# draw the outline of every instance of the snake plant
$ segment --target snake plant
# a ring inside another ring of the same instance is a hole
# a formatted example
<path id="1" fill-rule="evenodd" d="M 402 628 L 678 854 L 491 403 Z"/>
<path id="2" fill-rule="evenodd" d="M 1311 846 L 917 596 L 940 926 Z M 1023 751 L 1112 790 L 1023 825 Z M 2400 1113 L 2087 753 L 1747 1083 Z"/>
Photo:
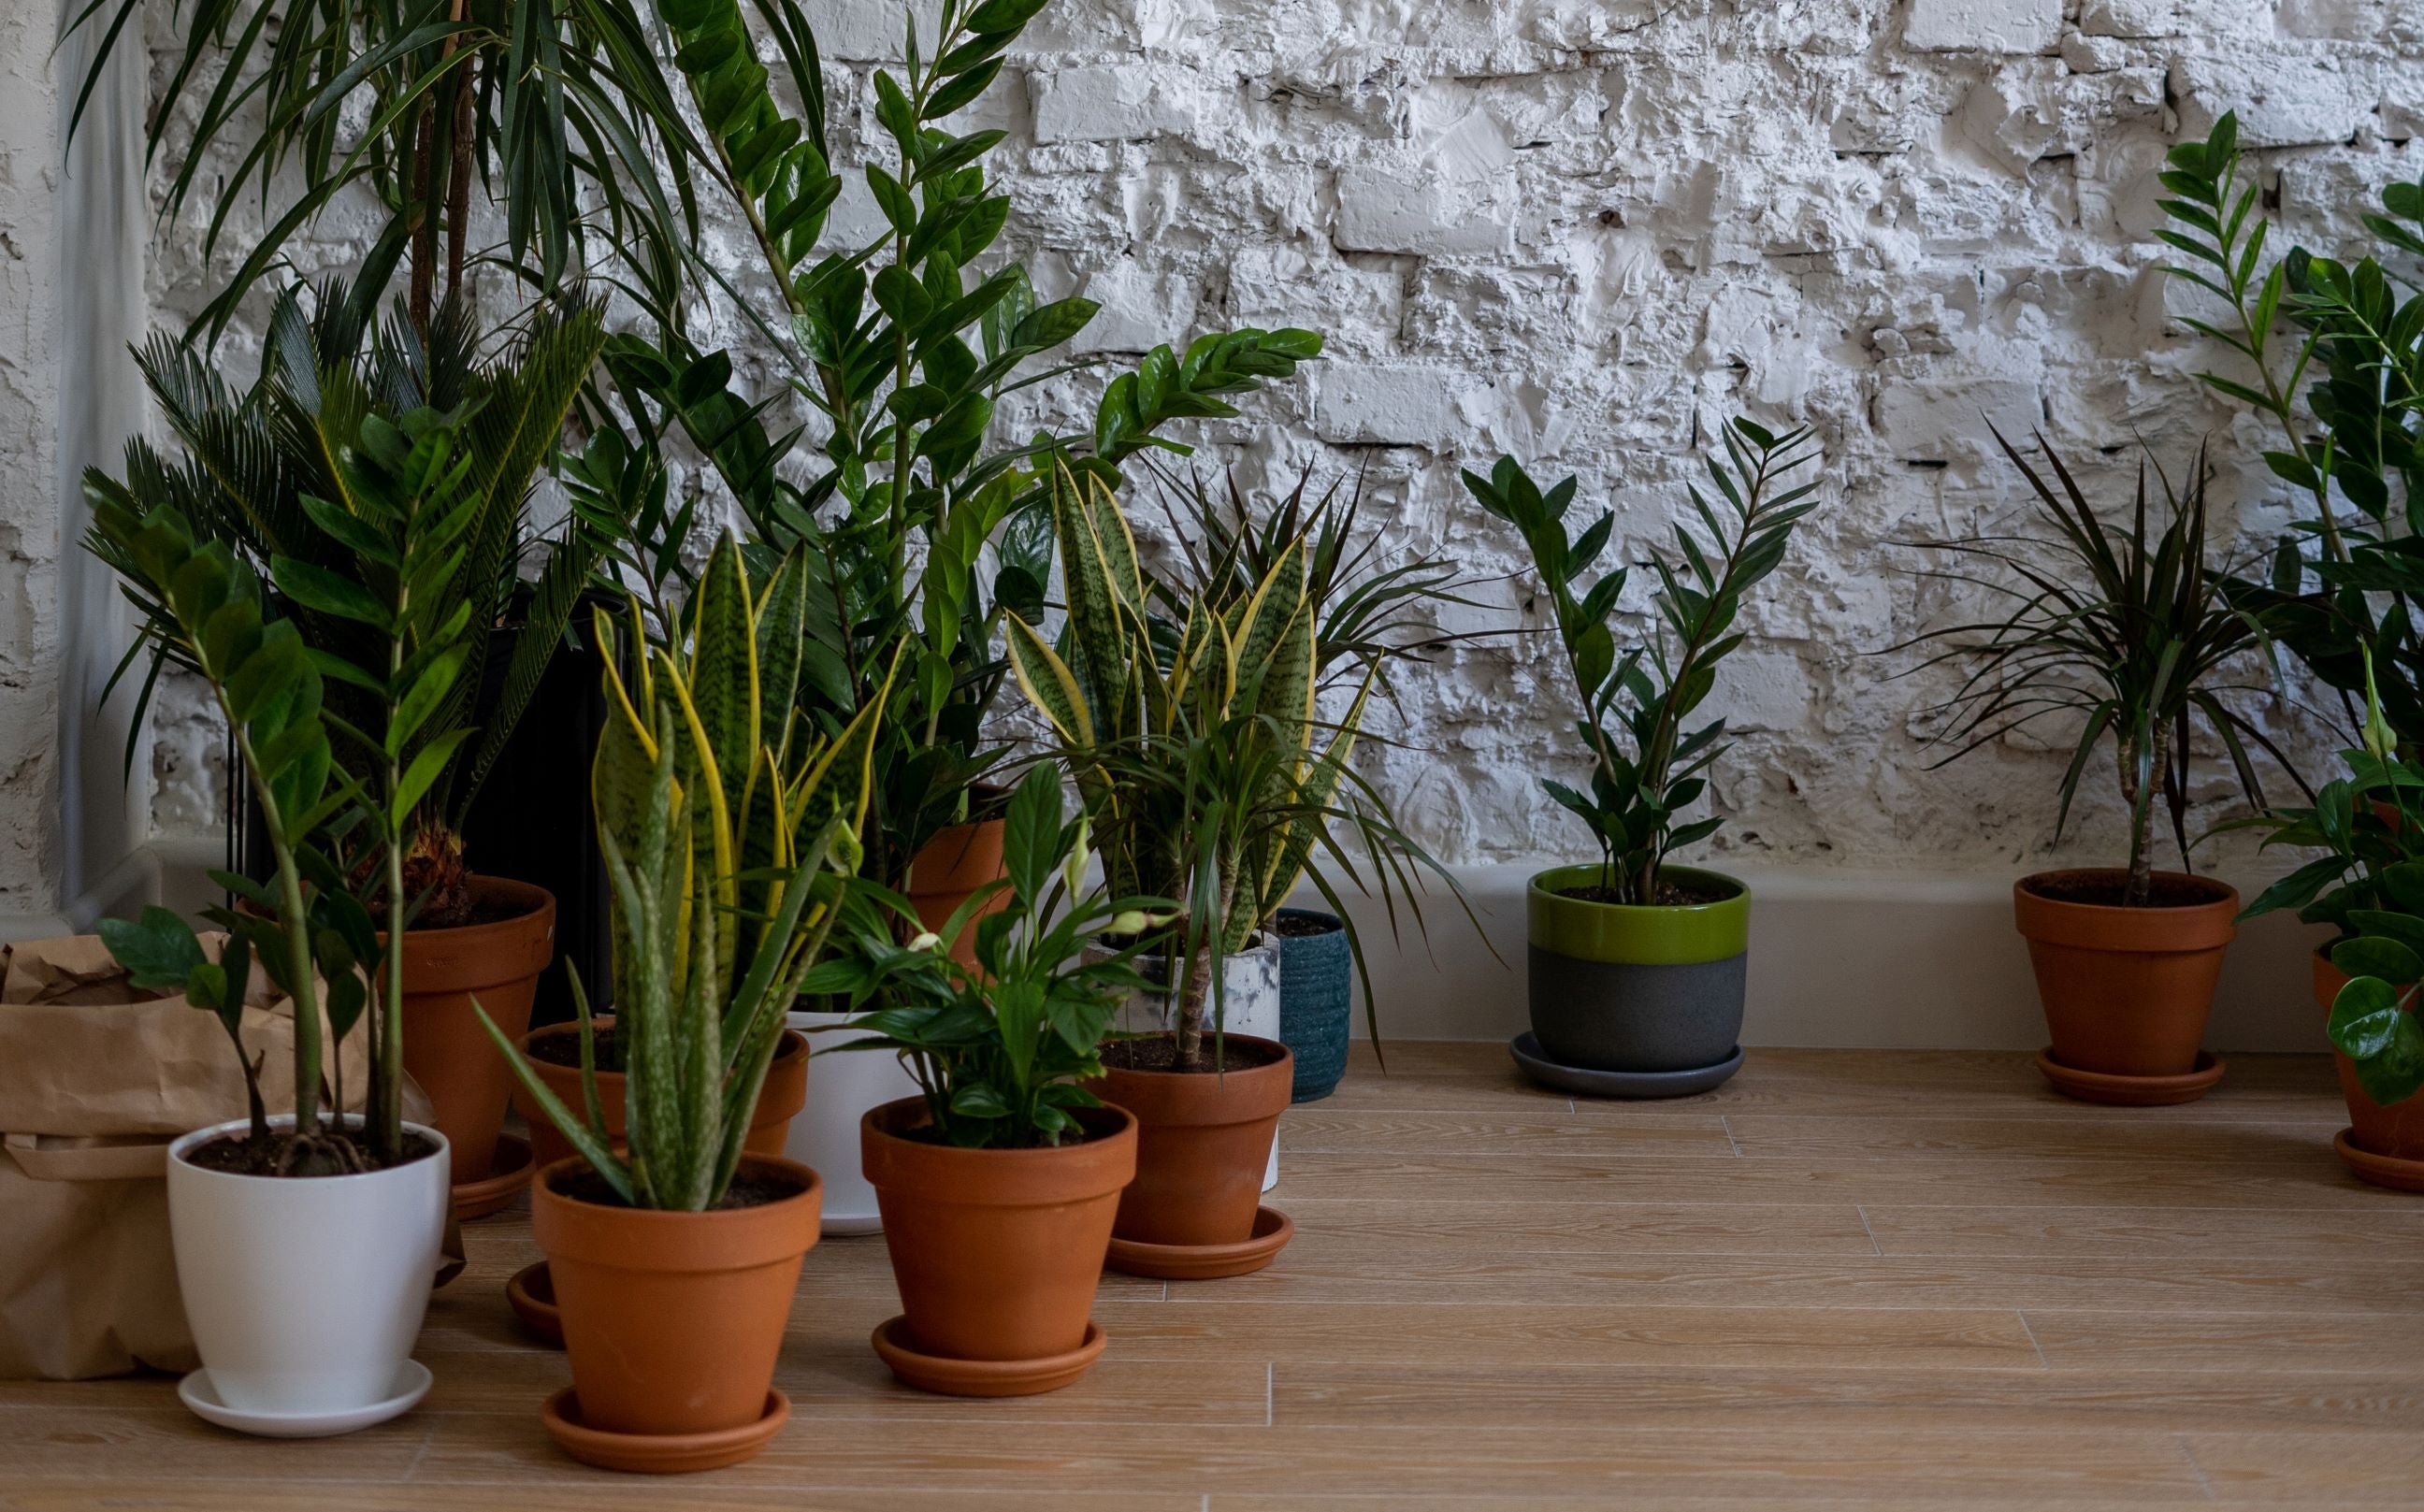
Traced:
<path id="1" fill-rule="evenodd" d="M 496 1026 L 482 1019 L 526 1090 L 623 1202 L 641 1207 L 698 1212 L 719 1202 L 737 1168 L 751 1115 L 792 1001 L 833 930 L 841 882 L 855 870 L 869 790 L 868 745 L 888 687 L 837 737 L 827 739 L 792 717 L 807 601 L 806 559 L 793 553 L 762 587 L 752 585 L 739 540 L 727 533 L 713 551 L 689 607 L 687 636 L 672 645 L 648 645 L 638 601 L 629 605 L 636 670 L 623 675 L 614 623 L 601 612 L 596 625 L 609 719 L 591 769 L 598 832 L 613 885 L 615 1028 L 626 1072 L 626 1154 L 615 1151 L 596 1090 L 596 1031 L 577 976 L 585 1108 L 578 1115 L 551 1093 Z"/>
<path id="2" fill-rule="evenodd" d="M 1219 1030 L 1218 958 L 1243 948 L 1306 875 L 1317 849 L 1354 871 L 1329 827 L 1336 820 L 1357 832 L 1385 887 L 1393 859 L 1408 856 L 1438 871 L 1348 764 L 1373 682 L 1367 668 L 1343 718 L 1325 724 L 1317 710 L 1316 632 L 1322 607 L 1308 591 L 1308 543 L 1303 533 L 1283 546 L 1249 593 L 1226 591 L 1228 572 L 1214 575 L 1212 587 L 1180 590 L 1147 579 L 1120 503 L 1098 473 L 1055 467 L 1050 502 L 1066 581 L 1067 618 L 1057 646 L 1023 616 L 1008 616 L 1010 662 L 1022 690 L 1050 724 L 1091 809 L 1110 893 L 1181 899 L 1186 905 L 1175 950 L 1185 961 L 1175 1024 L 1181 1069 L 1200 1066 L 1207 989 Z M 1336 903 L 1318 869 L 1315 882 Z"/>

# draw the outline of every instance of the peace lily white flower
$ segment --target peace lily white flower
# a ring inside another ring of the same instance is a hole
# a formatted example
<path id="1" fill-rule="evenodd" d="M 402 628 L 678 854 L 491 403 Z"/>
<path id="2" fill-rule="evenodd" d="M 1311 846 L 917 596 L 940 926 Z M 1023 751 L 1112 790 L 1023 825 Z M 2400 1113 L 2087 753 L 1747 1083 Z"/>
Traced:
<path id="1" fill-rule="evenodd" d="M 1072 897 L 1083 893 L 1085 877 L 1092 858 L 1089 843 L 1090 832 L 1090 818 L 1081 813 L 1077 820 L 1075 841 L 1063 867 L 1063 881 Z"/>
<path id="2" fill-rule="evenodd" d="M 914 951 L 922 951 L 938 954 L 943 953 L 943 942 L 939 935 L 932 931 L 922 931 L 909 942 L 907 948 Z"/>

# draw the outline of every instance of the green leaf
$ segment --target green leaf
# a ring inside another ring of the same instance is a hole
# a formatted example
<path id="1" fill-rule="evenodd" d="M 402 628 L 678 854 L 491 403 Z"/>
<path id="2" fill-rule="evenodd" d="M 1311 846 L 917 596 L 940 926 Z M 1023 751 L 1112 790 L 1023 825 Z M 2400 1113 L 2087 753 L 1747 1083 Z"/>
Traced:
<path id="1" fill-rule="evenodd" d="M 2376 978 L 2392 984 L 2413 984 L 2424 976 L 2424 961 L 2407 945 L 2387 937 L 2364 937 L 2339 942 L 2330 952 L 2331 963 L 2352 978 Z"/>
<path id="2" fill-rule="evenodd" d="M 281 593 L 309 609 L 386 630 L 391 619 L 389 608 L 359 584 L 321 566 L 291 558 L 279 557 L 273 560 L 270 575 Z"/>
<path id="3" fill-rule="evenodd" d="M 183 992 L 193 970 L 208 960 L 194 931 L 183 917 L 163 906 L 147 906 L 136 921 L 107 918 L 97 921 L 95 931 L 117 962 L 127 970 L 131 983 L 146 992 Z"/>

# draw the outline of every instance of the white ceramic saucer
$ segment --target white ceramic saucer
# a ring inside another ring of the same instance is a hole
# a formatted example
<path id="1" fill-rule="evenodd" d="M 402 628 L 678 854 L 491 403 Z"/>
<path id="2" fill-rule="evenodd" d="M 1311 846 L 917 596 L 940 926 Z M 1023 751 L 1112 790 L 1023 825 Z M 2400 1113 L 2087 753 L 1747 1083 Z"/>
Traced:
<path id="1" fill-rule="evenodd" d="M 434 1382 L 430 1370 L 416 1361 L 406 1360 L 386 1400 L 359 1408 L 329 1412 L 253 1412 L 231 1408 L 220 1399 L 205 1367 L 195 1370 L 179 1381 L 178 1395 L 190 1410 L 213 1424 L 253 1435 L 277 1438 L 316 1438 L 345 1434 L 396 1418 L 421 1403 Z"/>

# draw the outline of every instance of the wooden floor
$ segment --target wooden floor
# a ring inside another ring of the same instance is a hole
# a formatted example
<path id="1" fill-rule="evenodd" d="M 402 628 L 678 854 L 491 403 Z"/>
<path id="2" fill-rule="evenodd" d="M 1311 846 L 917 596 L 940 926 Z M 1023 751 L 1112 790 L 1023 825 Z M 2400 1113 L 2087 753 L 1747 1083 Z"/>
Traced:
<path id="1" fill-rule="evenodd" d="M 1576 1509 L 2105 1507 L 2241 1503 L 2306 1509 L 2424 1504 L 2424 1202 L 2357 1185 L 2329 1150 L 2341 1105 L 2321 1059 L 2243 1057 L 2206 1102 L 2169 1110 L 2097 1109 L 2054 1098 L 2020 1055 L 1753 1051 L 1738 1079 L 1713 1095 L 1664 1105 L 1574 1104 L 1517 1080 L 1500 1045 L 1399 1044 L 1385 1077 L 1364 1058 L 1336 1096 L 1286 1115 L 1277 1203 L 1296 1218 L 1297 1240 L 1268 1273 L 1225 1281 L 1167 1284 L 1107 1275 L 1097 1311 L 1111 1345 L 1087 1379 L 1056 1396 L 993 1403 L 930 1398 L 894 1386 L 867 1347 L 869 1329 L 896 1309 L 881 1239 L 827 1241 L 810 1254 L 777 1382 L 795 1403 L 789 1427 L 757 1462 L 667 1483 L 592 1472 L 553 1451 L 534 1411 L 567 1369 L 518 1336 L 500 1287 L 534 1251 L 518 1213 L 470 1227 L 470 1270 L 436 1298 L 418 1356 L 437 1373 L 431 1398 L 405 1420 L 344 1440 L 279 1444 L 215 1431 L 183 1412 L 167 1379 L 0 1388 L 0 1509 L 200 1508 L 232 1512 L 783 1508 L 789 1512 L 1567 1512 Z"/>

